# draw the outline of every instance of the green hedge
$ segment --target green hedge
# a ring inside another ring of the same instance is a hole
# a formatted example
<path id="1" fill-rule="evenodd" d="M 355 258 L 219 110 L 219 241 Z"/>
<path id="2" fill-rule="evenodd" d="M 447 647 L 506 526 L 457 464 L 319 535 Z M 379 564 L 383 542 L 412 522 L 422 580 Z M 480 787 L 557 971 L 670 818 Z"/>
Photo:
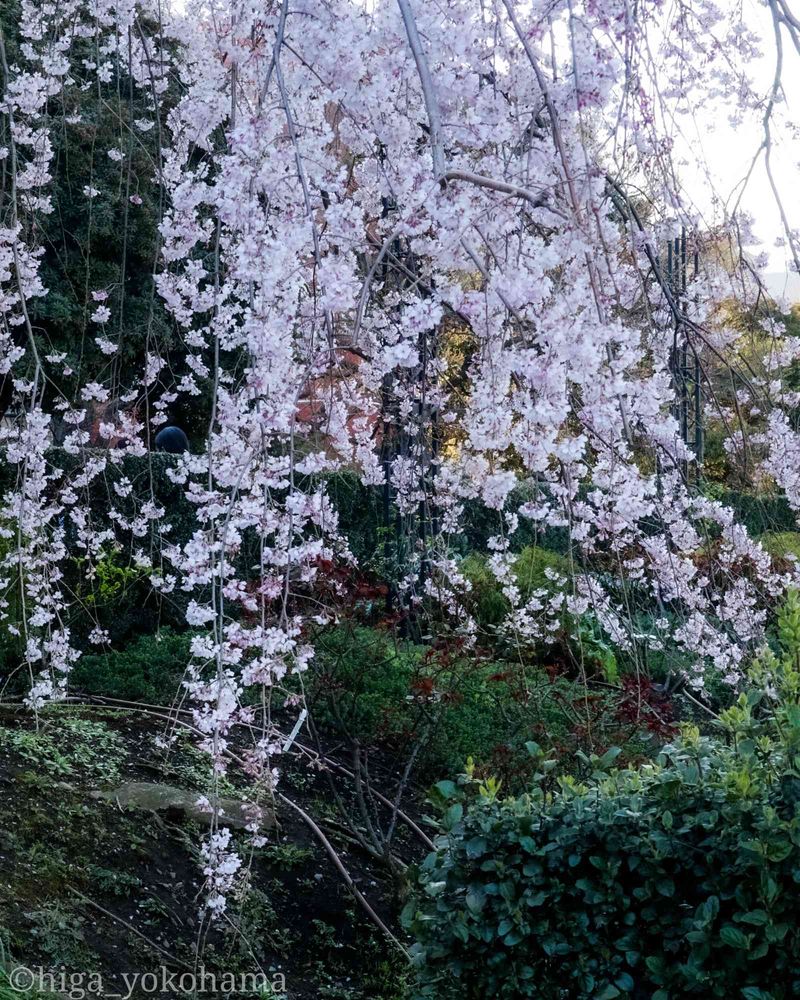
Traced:
<path id="1" fill-rule="evenodd" d="M 383 559 L 382 543 L 385 536 L 382 487 L 364 486 L 357 475 L 351 472 L 340 472 L 325 477 L 340 518 L 340 524 L 360 565 L 370 565 Z M 462 522 L 458 534 L 449 539 L 452 549 L 463 556 L 473 551 L 486 551 L 488 539 L 506 529 L 504 514 L 487 507 L 480 499 L 464 501 Z M 533 545 L 562 554 L 568 552 L 569 546 L 567 529 L 548 529 L 543 531 L 528 519 L 521 517 L 518 529 L 510 538 L 512 552 L 518 552 Z M 534 499 L 541 488 L 530 482 L 522 482 L 510 493 L 509 508 L 513 509 L 526 502 Z M 390 518 L 393 527 L 396 515 L 393 509 Z"/>
<path id="2" fill-rule="evenodd" d="M 761 535 L 767 532 L 783 532 L 796 531 L 798 526 L 797 520 L 784 495 L 780 494 L 758 494 L 746 491 L 731 489 L 718 483 L 708 483 L 703 491 L 709 498 L 717 500 L 733 510 L 738 521 L 744 524 L 753 535 Z"/>
<path id="3" fill-rule="evenodd" d="M 800 602 L 793 596 L 781 618 L 781 655 L 764 654 L 753 676 L 762 689 L 778 691 L 778 701 L 766 705 L 759 694 L 745 695 L 721 717 L 721 737 L 708 739 L 690 728 L 651 765 L 611 772 L 614 752 L 588 762 L 587 778 L 553 780 L 552 766 L 532 743 L 540 770 L 533 793 L 500 801 L 493 783 L 478 785 L 468 777 L 436 786 L 445 811 L 438 848 L 420 867 L 418 895 L 406 910 L 405 921 L 416 937 L 417 997 L 468 1000 L 610 1000 L 617 997 L 658 1000 L 693 997 L 753 1000 L 789 1000 L 800 992 Z"/>
<path id="4" fill-rule="evenodd" d="M 180 683 L 190 659 L 191 634 L 177 634 L 164 627 L 157 635 L 140 636 L 122 650 L 83 655 L 74 666 L 70 679 L 71 687 L 87 693 L 156 704 L 170 704 L 181 692 Z"/>
<path id="5" fill-rule="evenodd" d="M 175 457 L 160 452 L 141 457 L 127 456 L 119 466 L 109 466 L 105 475 L 108 491 L 93 489 L 93 505 L 101 515 L 112 501 L 118 509 L 126 507 L 112 491 L 112 482 L 124 474 L 134 485 L 134 495 L 141 500 L 149 497 L 151 480 L 156 500 L 167 508 L 174 526 L 173 536 L 176 541 L 187 540 L 195 528 L 194 507 L 184 496 L 182 488 L 172 483 L 166 474 L 168 468 L 175 465 Z M 363 485 L 355 473 L 345 471 L 326 476 L 329 491 L 340 514 L 340 523 L 360 564 L 365 565 L 382 556 L 382 541 L 384 537 L 382 489 Z M 753 534 L 796 531 L 798 524 L 783 495 L 758 495 L 714 483 L 706 485 L 705 494 L 730 507 Z M 486 551 L 487 539 L 503 529 L 503 515 L 476 499 L 465 501 L 462 522 L 458 535 L 450 539 L 453 549 L 463 556 L 474 551 Z M 542 529 L 521 516 L 518 530 L 510 537 L 511 549 L 516 552 L 533 545 L 564 555 L 569 552 L 568 528 Z M 545 487 L 532 481 L 524 481 L 514 489 L 509 498 L 510 510 L 542 496 Z M 55 464 L 68 469 L 79 469 L 83 464 L 81 456 L 72 456 L 60 448 L 52 448 L 51 453 Z M 0 462 L 0 490 L 8 488 L 13 484 L 14 469 Z M 394 525 L 395 514 L 393 510 L 390 519 Z"/>
<path id="6" fill-rule="evenodd" d="M 100 524 L 105 521 L 109 507 L 113 506 L 127 515 L 132 514 L 134 505 L 150 498 L 151 490 L 157 503 L 165 507 L 173 527 L 170 537 L 175 543 L 188 540 L 196 528 L 195 505 L 185 498 L 183 488 L 170 480 L 166 472 L 176 464 L 176 457 L 157 451 L 141 457 L 126 455 L 118 465 L 109 463 L 100 483 L 91 487 L 91 507 Z M 384 536 L 382 488 L 365 486 L 355 473 L 345 471 L 324 476 L 340 518 L 340 524 L 360 565 L 370 565 L 381 559 Z M 502 514 L 488 508 L 479 499 L 464 503 L 463 529 L 451 541 L 455 549 L 463 555 L 474 550 L 485 550 L 487 539 L 501 531 Z M 520 517 L 520 527 L 510 540 L 514 552 L 534 544 L 562 553 L 568 550 L 567 529 L 549 529 L 538 537 L 532 521 Z M 54 465 L 71 473 L 82 469 L 84 462 L 82 455 L 73 455 L 58 447 L 52 447 L 47 457 Z M 536 497 L 537 487 L 531 483 L 522 483 L 512 491 L 509 503 L 512 508 Z M 0 462 L 0 491 L 12 488 L 16 469 Z M 125 502 L 114 491 L 112 486 L 124 476 L 134 485 L 131 498 Z M 394 525 L 395 515 L 393 510 L 389 518 Z"/>
<path id="7" fill-rule="evenodd" d="M 607 1000 L 623 996 L 673 1000 L 688 996 L 782 1000 L 800 994 L 800 817 L 792 797 L 800 793 L 800 777 L 792 775 L 788 784 L 743 788 L 753 782 L 753 762 L 707 740 L 693 739 L 669 747 L 654 766 L 591 780 L 581 787 L 565 782 L 547 804 L 533 796 L 499 802 L 486 798 L 463 812 L 460 802 L 449 806 L 450 828 L 439 851 L 428 858 L 420 871 L 421 898 L 406 918 L 417 938 L 416 959 L 420 966 L 418 997 L 517 1000 L 522 997 Z"/>

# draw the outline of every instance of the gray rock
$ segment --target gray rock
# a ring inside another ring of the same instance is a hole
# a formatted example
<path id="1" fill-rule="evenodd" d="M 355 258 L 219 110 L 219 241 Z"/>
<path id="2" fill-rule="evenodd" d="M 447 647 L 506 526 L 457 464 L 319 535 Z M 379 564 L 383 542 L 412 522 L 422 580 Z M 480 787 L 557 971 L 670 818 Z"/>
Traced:
<path id="1" fill-rule="evenodd" d="M 123 809 L 136 809 L 159 812 L 172 810 L 180 812 L 189 818 L 204 823 L 210 822 L 211 812 L 198 806 L 201 793 L 165 784 L 133 781 L 127 782 L 112 790 L 93 793 L 94 797 L 114 802 Z M 217 805 L 221 811 L 220 825 L 241 829 L 251 822 L 254 814 L 253 805 L 245 801 L 231 798 L 220 798 Z M 274 812 L 267 806 L 261 805 L 261 828 L 271 828 L 275 826 Z"/>

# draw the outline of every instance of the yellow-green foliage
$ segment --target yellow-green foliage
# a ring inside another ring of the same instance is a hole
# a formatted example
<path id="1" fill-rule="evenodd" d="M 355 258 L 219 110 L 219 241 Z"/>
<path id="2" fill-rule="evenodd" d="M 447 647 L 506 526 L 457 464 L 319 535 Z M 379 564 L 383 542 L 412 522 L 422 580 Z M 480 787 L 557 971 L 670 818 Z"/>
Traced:
<path id="1" fill-rule="evenodd" d="M 134 586 L 143 576 L 142 571 L 135 567 L 124 564 L 121 552 L 117 549 L 109 549 L 104 551 L 91 569 L 91 580 L 83 597 L 85 604 L 107 606 L 123 597 L 128 589 Z M 85 565 L 85 560 L 77 557 L 76 562 L 79 566 Z"/>
<path id="2" fill-rule="evenodd" d="M 757 689 L 768 693 L 778 701 L 775 710 L 776 719 L 782 728 L 784 741 L 789 742 L 789 734 L 793 734 L 794 743 L 800 746 L 800 597 L 796 590 L 790 590 L 778 612 L 778 653 L 769 648 L 764 649 L 750 668 L 750 680 Z"/>
<path id="3" fill-rule="evenodd" d="M 786 531 L 767 531 L 760 536 L 759 541 L 767 552 L 775 558 L 782 559 L 793 556 L 800 560 L 800 532 Z"/>
<path id="4" fill-rule="evenodd" d="M 469 604 L 472 613 L 480 625 L 498 625 L 509 609 L 508 602 L 502 593 L 497 580 L 488 566 L 486 557 L 473 552 L 463 560 L 460 568 L 471 585 Z"/>
<path id="5" fill-rule="evenodd" d="M 491 626 L 499 624 L 510 609 L 509 603 L 503 594 L 499 583 L 489 567 L 487 557 L 478 553 L 472 553 L 461 562 L 461 570 L 472 585 L 470 600 L 471 609 L 480 625 Z M 548 570 L 563 576 L 569 576 L 570 568 L 568 560 L 562 555 L 538 546 L 530 546 L 523 549 L 516 558 L 513 569 L 517 584 L 523 596 L 527 597 L 540 588 L 552 594 L 558 588 L 547 574 Z"/>
<path id="6" fill-rule="evenodd" d="M 530 546 L 521 551 L 514 564 L 514 573 L 523 595 L 528 595 L 538 589 L 543 589 L 553 592 L 558 588 L 547 575 L 548 570 L 563 576 L 569 576 L 571 572 L 570 562 L 563 556 L 545 548 Z"/>

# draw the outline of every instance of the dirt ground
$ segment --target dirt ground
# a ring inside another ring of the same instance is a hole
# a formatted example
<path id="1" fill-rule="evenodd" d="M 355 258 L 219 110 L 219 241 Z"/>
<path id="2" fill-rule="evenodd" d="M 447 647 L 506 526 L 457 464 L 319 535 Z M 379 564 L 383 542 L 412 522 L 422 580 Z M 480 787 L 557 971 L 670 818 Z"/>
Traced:
<path id="1" fill-rule="evenodd" d="M 276 802 L 276 828 L 267 831 L 267 844 L 257 849 L 247 846 L 245 831 L 233 832 L 244 858 L 245 886 L 230 899 L 224 917 L 211 929 L 200 917 L 203 894 L 202 858 L 203 820 L 178 809 L 122 808 L 108 793 L 125 782 L 155 782 L 202 793 L 208 792 L 208 762 L 190 735 L 178 729 L 171 747 L 158 746 L 171 731 L 168 722 L 136 710 L 61 705 L 42 713 L 37 727 L 30 713 L 0 707 L 0 933 L 7 970 L 15 963 L 64 975 L 97 973 L 94 995 L 138 997 L 169 994 L 187 996 L 174 985 L 180 973 L 216 972 L 215 986 L 196 995 L 241 996 L 241 977 L 232 990 L 224 975 L 259 974 L 258 986 L 268 981 L 272 988 L 247 995 L 284 996 L 289 1000 L 401 1000 L 405 995 L 407 960 L 365 913 L 308 823 L 291 806 Z M 324 773 L 306 757 L 288 754 L 281 762 L 280 792 L 310 816 L 329 840 L 358 889 L 393 933 L 403 938 L 397 922 L 402 900 L 384 865 L 370 857 L 349 835 L 332 805 L 331 780 L 344 798 L 352 793 L 341 777 Z M 408 830 L 399 830 L 398 851 L 410 863 L 425 852 Z M 226 778 L 225 796 L 247 798 L 247 778 L 232 768 Z M 160 973 L 158 989 L 143 975 Z"/>

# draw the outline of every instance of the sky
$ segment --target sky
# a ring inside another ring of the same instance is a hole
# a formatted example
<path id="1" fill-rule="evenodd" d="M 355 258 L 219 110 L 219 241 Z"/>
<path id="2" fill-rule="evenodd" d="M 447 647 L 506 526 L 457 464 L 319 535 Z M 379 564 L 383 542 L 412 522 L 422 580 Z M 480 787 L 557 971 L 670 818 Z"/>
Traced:
<path id="1" fill-rule="evenodd" d="M 710 222 L 721 218 L 719 206 L 714 205 L 710 194 L 712 183 L 722 202 L 732 207 L 763 138 L 762 124 L 756 117 L 734 128 L 721 108 L 702 106 L 684 124 L 686 144 L 682 154 L 689 162 L 681 171 L 685 191 L 691 194 L 700 209 Z M 780 215 L 769 182 L 762 153 L 741 198 L 741 207 L 754 217 L 754 232 L 762 243 L 749 249 L 754 253 L 763 252 L 770 256 L 765 270 L 768 285 L 774 295 L 786 290 L 789 301 L 800 301 L 800 276 L 790 272 L 788 248 L 775 246 L 784 233 Z M 800 139 L 776 122 L 773 132 L 772 168 L 791 227 L 800 229 Z M 775 74 L 775 48 L 771 19 L 764 3 L 759 0 L 745 0 L 745 12 L 764 37 L 764 56 L 748 67 L 762 93 L 768 94 Z M 776 113 L 792 121 L 800 121 L 800 56 L 785 38 L 782 76 L 784 105 Z M 717 0 L 723 6 L 736 0 Z"/>
<path id="2" fill-rule="evenodd" d="M 784 232 L 780 216 L 768 179 L 762 153 L 743 192 L 741 186 L 763 138 L 762 123 L 754 117 L 743 124 L 732 126 L 724 109 L 703 104 L 688 118 L 683 118 L 684 142 L 676 151 L 678 157 L 686 161 L 680 170 L 684 188 L 709 226 L 722 221 L 722 204 L 732 207 L 741 191 L 741 207 L 755 218 L 754 232 L 762 242 L 749 248 L 752 254 L 767 253 L 769 260 L 764 270 L 766 283 L 774 296 L 786 296 L 789 302 L 800 302 L 800 276 L 790 270 L 788 250 L 775 244 Z M 800 229 L 800 128 L 797 137 L 789 138 L 786 129 L 775 127 L 773 137 L 772 167 L 791 226 Z M 729 5 L 741 3 L 747 19 L 764 38 L 764 55 L 748 67 L 763 95 L 769 92 L 775 72 L 775 48 L 771 18 L 765 0 L 715 0 L 724 12 Z M 782 74 L 784 106 L 778 113 L 800 123 L 800 57 L 786 38 Z M 185 0 L 170 0 L 171 8 L 178 13 L 185 11 Z M 788 0 L 797 15 L 800 19 L 800 0 Z M 715 202 L 712 192 L 720 199 Z"/>

